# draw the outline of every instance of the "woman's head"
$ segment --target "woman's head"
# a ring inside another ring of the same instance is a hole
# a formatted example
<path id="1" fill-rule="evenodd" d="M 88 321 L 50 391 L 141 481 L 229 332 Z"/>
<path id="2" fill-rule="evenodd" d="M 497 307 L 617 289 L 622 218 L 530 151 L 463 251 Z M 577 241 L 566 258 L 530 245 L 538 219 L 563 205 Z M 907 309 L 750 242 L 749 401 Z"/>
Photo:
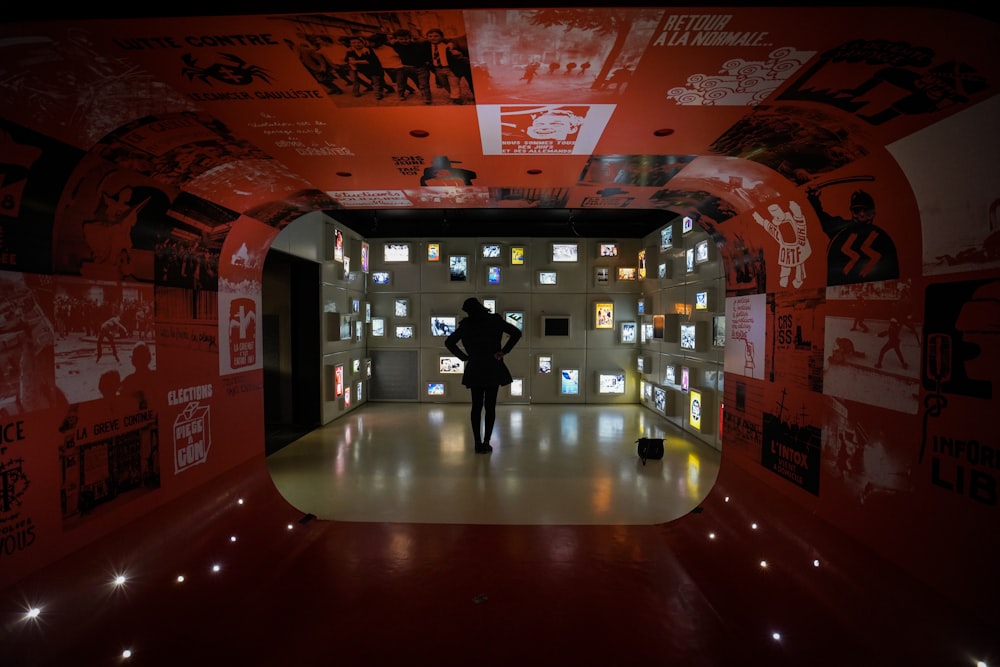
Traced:
<path id="1" fill-rule="evenodd" d="M 474 297 L 469 297 L 464 302 L 461 309 L 468 314 L 473 315 L 488 312 L 484 305 Z"/>

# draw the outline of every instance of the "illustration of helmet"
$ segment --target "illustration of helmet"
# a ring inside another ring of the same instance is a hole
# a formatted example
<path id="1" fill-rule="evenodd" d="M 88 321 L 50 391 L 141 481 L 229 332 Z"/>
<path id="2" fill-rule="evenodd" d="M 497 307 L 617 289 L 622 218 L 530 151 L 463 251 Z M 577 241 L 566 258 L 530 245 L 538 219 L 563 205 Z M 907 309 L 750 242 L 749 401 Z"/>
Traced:
<path id="1" fill-rule="evenodd" d="M 875 209 L 875 202 L 871 195 L 863 190 L 857 190 L 851 195 L 850 206 L 851 208 L 858 207 L 862 207 L 866 209 Z"/>

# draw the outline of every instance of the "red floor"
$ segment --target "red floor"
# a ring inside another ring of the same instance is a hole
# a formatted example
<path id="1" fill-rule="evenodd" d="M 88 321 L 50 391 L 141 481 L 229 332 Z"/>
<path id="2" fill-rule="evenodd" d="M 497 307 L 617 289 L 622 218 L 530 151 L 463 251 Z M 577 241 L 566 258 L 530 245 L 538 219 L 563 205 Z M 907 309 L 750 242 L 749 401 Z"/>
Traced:
<path id="1" fill-rule="evenodd" d="M 148 520 L 14 586 L 0 595 L 0 663 L 3 667 L 117 665 L 169 666 L 430 665 L 588 665 L 947 666 L 1000 665 L 998 613 L 983 618 L 964 613 L 795 508 L 736 466 L 724 464 L 715 490 L 698 511 L 674 523 L 656 526 L 549 527 L 375 524 L 307 521 L 277 495 L 262 458 L 245 464 L 226 478 L 154 514 Z M 118 590 L 108 583 L 112 572 L 127 566 L 130 581 Z M 22 619 L 27 603 L 43 607 L 39 619 Z"/>

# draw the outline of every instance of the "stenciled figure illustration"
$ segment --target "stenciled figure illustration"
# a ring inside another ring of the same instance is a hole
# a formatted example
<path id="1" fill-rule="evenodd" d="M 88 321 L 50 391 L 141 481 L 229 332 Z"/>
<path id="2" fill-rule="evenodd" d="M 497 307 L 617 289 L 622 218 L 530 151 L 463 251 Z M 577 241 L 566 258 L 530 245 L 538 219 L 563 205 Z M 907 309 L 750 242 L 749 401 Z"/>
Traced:
<path id="1" fill-rule="evenodd" d="M 888 234 L 874 223 L 876 208 L 874 198 L 866 191 L 858 189 L 850 196 L 850 219 L 832 215 L 824 210 L 820 198 L 821 185 L 807 189 L 807 196 L 819 219 L 823 230 L 830 239 L 827 258 L 827 285 L 837 285 L 897 279 L 899 275 L 898 257 L 895 244 Z"/>
<path id="2" fill-rule="evenodd" d="M 754 210 L 753 215 L 755 221 L 769 233 L 779 244 L 778 263 L 780 267 L 779 285 L 786 288 L 793 271 L 792 284 L 796 289 L 802 286 L 806 277 L 805 262 L 811 254 L 811 249 L 806 232 L 807 228 L 805 219 L 797 202 L 791 201 L 789 205 L 789 211 L 785 211 L 779 204 L 768 205 L 768 211 L 771 215 L 771 220 L 767 220 Z"/>
<path id="3" fill-rule="evenodd" d="M 475 171 L 458 168 L 453 168 L 452 164 L 458 164 L 462 162 L 455 160 L 451 160 L 446 156 L 435 156 L 430 167 L 425 168 L 420 180 L 420 186 L 470 186 L 477 175 Z"/>

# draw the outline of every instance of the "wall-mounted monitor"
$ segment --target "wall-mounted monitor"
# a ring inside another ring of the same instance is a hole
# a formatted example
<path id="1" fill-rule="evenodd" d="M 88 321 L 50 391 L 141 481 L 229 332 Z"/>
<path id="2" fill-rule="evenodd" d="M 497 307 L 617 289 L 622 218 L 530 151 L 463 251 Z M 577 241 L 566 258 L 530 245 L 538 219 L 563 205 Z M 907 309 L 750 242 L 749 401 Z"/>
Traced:
<path id="1" fill-rule="evenodd" d="M 579 369 L 562 369 L 560 372 L 560 394 L 565 395 L 575 395 L 579 394 Z"/>
<path id="2" fill-rule="evenodd" d="M 708 239 L 699 241 L 695 245 L 695 263 L 700 264 L 705 263 L 710 261 L 710 244 Z"/>
<path id="3" fill-rule="evenodd" d="M 357 374 L 360 372 L 360 368 L 361 360 L 359 359 L 352 359 L 352 374 Z"/>
<path id="4" fill-rule="evenodd" d="M 666 413 L 666 391 L 661 387 L 654 387 L 653 393 L 654 405 L 657 410 Z"/>
<path id="5" fill-rule="evenodd" d="M 643 322 L 640 328 L 640 343 L 646 343 L 654 338 L 654 324 L 651 322 Z"/>
<path id="6" fill-rule="evenodd" d="M 339 229 L 334 229 L 334 261 L 343 261 L 344 255 L 344 239 L 343 232 Z"/>
<path id="7" fill-rule="evenodd" d="M 449 275 L 451 281 L 466 281 L 468 278 L 468 257 L 465 255 L 453 255 L 449 257 Z"/>
<path id="8" fill-rule="evenodd" d="M 681 390 L 687 392 L 690 388 L 690 368 L 685 366 L 681 367 Z"/>
<path id="9" fill-rule="evenodd" d="M 652 338 L 656 339 L 664 339 L 665 315 L 653 315 L 653 320 L 652 324 L 653 332 Z"/>
<path id="10" fill-rule="evenodd" d="M 370 245 L 366 242 L 361 242 L 361 269 L 363 273 L 368 273 L 370 266 Z"/>
<path id="11" fill-rule="evenodd" d="M 696 350 L 696 323 L 680 323 L 680 348 L 686 350 Z"/>
<path id="12" fill-rule="evenodd" d="M 595 286 L 606 286 L 610 284 L 611 267 L 595 267 Z"/>
<path id="13" fill-rule="evenodd" d="M 713 347 L 725 347 L 726 341 L 726 319 L 725 315 L 715 315 L 712 320 L 713 328 Z"/>
<path id="14" fill-rule="evenodd" d="M 668 265 L 665 261 L 658 264 L 658 270 L 657 274 L 659 279 L 665 279 L 671 277 L 668 271 Z"/>
<path id="15" fill-rule="evenodd" d="M 522 246 L 511 246 L 511 265 L 523 265 L 525 261 L 525 248 Z"/>
<path id="16" fill-rule="evenodd" d="M 538 285 L 557 285 L 557 272 L 553 271 L 538 271 Z"/>
<path id="17" fill-rule="evenodd" d="M 499 266 L 488 266 L 487 269 L 487 283 L 490 285 L 499 285 L 501 281 L 501 270 Z"/>
<path id="18" fill-rule="evenodd" d="M 487 311 L 494 314 L 496 313 L 496 299 L 492 298 L 483 298 L 482 302 Z"/>
<path id="19" fill-rule="evenodd" d="M 645 298 L 639 298 L 637 302 L 637 313 L 641 315 L 641 314 L 645 314 Z"/>
<path id="20" fill-rule="evenodd" d="M 374 285 L 389 285 L 391 282 L 391 273 L 388 271 L 375 271 L 370 274 Z"/>
<path id="21" fill-rule="evenodd" d="M 384 260 L 386 263 L 395 262 L 410 262 L 410 243 L 385 243 L 383 247 L 384 249 Z"/>
<path id="22" fill-rule="evenodd" d="M 523 311 L 506 311 L 504 315 L 505 320 L 523 331 L 523 325 L 524 315 Z"/>
<path id="23" fill-rule="evenodd" d="M 600 329 L 614 329 L 614 304 L 611 302 L 597 302 L 595 305 L 595 328 Z"/>
<path id="24" fill-rule="evenodd" d="M 638 252 L 637 259 L 637 269 L 636 276 L 638 280 L 645 280 L 647 276 L 646 255 L 647 257 L 646 249 L 642 249 Z"/>
<path id="25" fill-rule="evenodd" d="M 567 315 L 544 315 L 542 318 L 542 335 L 546 337 L 566 337 L 570 336 L 571 330 L 571 317 Z"/>
<path id="26" fill-rule="evenodd" d="M 603 242 L 598 244 L 598 253 L 600 257 L 614 257 L 618 256 L 618 247 L 616 243 L 608 242 Z"/>
<path id="27" fill-rule="evenodd" d="M 665 365 L 664 372 L 663 383 L 669 385 L 677 385 L 676 370 L 676 366 L 671 364 Z"/>
<path id="28" fill-rule="evenodd" d="M 697 311 L 701 311 L 710 310 L 712 306 L 711 291 L 710 289 L 705 289 L 701 290 L 697 290 L 695 293 L 694 309 Z"/>
<path id="29" fill-rule="evenodd" d="M 704 406 L 701 392 L 695 390 L 691 390 L 689 398 L 689 423 L 691 427 L 699 431 L 702 431 L 703 411 Z"/>
<path id="30" fill-rule="evenodd" d="M 694 220 L 689 216 L 684 216 L 682 219 L 682 233 L 686 234 L 692 231 L 694 226 Z"/>
<path id="31" fill-rule="evenodd" d="M 685 252 L 685 264 L 687 273 L 691 273 L 695 271 L 695 252 L 694 248 L 688 248 Z"/>
<path id="32" fill-rule="evenodd" d="M 431 316 L 430 321 L 430 330 L 432 336 L 448 336 L 455 331 L 457 324 L 457 318 L 454 316 Z"/>
<path id="33" fill-rule="evenodd" d="M 551 262 L 579 262 L 579 244 L 575 243 L 553 243 L 551 247 Z"/>
<path id="34" fill-rule="evenodd" d="M 523 396 L 524 379 L 519 377 L 514 377 L 509 387 L 510 396 L 515 397 L 519 397 Z"/>
<path id="35" fill-rule="evenodd" d="M 427 246 L 427 262 L 439 262 L 441 258 L 441 248 L 439 242 L 430 242 Z"/>
<path id="36" fill-rule="evenodd" d="M 426 395 L 432 397 L 442 397 L 446 395 L 446 384 L 443 382 L 428 382 L 426 386 Z"/>
<path id="37" fill-rule="evenodd" d="M 673 236 L 674 226 L 672 222 L 660 230 L 660 249 L 665 250 L 673 248 Z"/>
<path id="38" fill-rule="evenodd" d="M 397 325 L 395 328 L 395 334 L 396 338 L 401 339 L 413 339 L 415 334 L 414 327 L 411 325 Z"/>
<path id="39" fill-rule="evenodd" d="M 482 257 L 489 259 L 499 259 L 501 255 L 501 245 L 498 243 L 489 243 L 483 245 L 481 249 Z"/>
<path id="40" fill-rule="evenodd" d="M 621 372 L 609 373 L 598 372 L 597 377 L 597 394 L 625 394 L 625 374 Z"/>
<path id="41" fill-rule="evenodd" d="M 396 317 L 405 318 L 409 316 L 409 300 L 405 298 L 396 298 L 394 301 L 394 316 Z"/>
<path id="42" fill-rule="evenodd" d="M 620 322 L 620 342 L 624 344 L 631 344 L 636 342 L 638 325 L 634 322 Z"/>
<path id="43" fill-rule="evenodd" d="M 641 354 L 637 356 L 636 366 L 638 373 L 646 373 L 651 371 L 651 361 L 649 357 Z"/>
<path id="44" fill-rule="evenodd" d="M 551 373 L 552 369 L 552 357 L 547 355 L 543 355 L 538 357 L 538 372 L 542 374 L 547 374 Z"/>
<path id="45" fill-rule="evenodd" d="M 373 317 L 371 320 L 371 335 L 375 337 L 381 337 L 385 335 L 385 322 L 384 318 L 380 317 Z"/>
<path id="46" fill-rule="evenodd" d="M 465 363 L 460 358 L 453 356 L 439 356 L 439 373 L 446 374 L 460 374 L 464 373 L 465 367 Z"/>
<path id="47" fill-rule="evenodd" d="M 636 267 L 617 267 L 617 279 L 620 281 L 636 281 L 638 273 Z"/>
<path id="48" fill-rule="evenodd" d="M 342 365 L 336 365 L 334 369 L 334 380 L 335 396 L 342 396 L 344 389 L 344 366 Z"/>

